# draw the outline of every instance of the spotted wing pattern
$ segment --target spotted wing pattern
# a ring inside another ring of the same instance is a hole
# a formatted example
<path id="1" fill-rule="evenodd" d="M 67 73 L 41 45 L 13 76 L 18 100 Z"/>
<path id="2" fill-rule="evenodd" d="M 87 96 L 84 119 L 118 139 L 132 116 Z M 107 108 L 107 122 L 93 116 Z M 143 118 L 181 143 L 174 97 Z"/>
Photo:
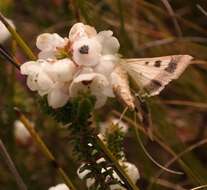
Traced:
<path id="1" fill-rule="evenodd" d="M 120 63 L 124 70 L 126 70 L 128 74 L 135 82 L 138 86 L 139 86 L 140 90 L 139 94 L 142 96 L 151 96 L 158 95 L 164 88 L 167 84 L 173 80 L 178 78 L 184 71 L 189 64 L 192 59 L 192 57 L 188 55 L 174 55 L 170 56 L 158 57 L 153 58 L 133 59 L 123 59 Z"/>

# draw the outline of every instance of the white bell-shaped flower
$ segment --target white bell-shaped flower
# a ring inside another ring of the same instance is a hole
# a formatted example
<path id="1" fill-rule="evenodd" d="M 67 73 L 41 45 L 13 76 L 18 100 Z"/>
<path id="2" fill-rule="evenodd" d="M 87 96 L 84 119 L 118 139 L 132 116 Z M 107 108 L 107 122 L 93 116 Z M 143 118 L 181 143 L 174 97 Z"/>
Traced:
<path id="1" fill-rule="evenodd" d="M 37 48 L 41 50 L 41 51 L 38 56 L 39 59 L 46 59 L 50 58 L 54 59 L 58 55 L 58 51 L 62 48 L 64 48 L 67 44 L 69 39 L 63 38 L 57 34 L 56 33 L 52 34 L 48 33 L 43 33 L 37 37 L 36 44 Z"/>
<path id="2" fill-rule="evenodd" d="M 120 47 L 119 41 L 113 36 L 113 32 L 109 30 L 107 31 L 102 31 L 98 33 L 96 37 L 99 42 L 101 43 L 102 47 L 102 53 L 103 55 L 110 54 L 116 54 L 118 51 Z"/>
<path id="3" fill-rule="evenodd" d="M 10 33 L 4 24 L 0 21 L 0 43 L 2 43 L 6 41 L 11 35 Z M 10 19 L 5 18 L 8 23 L 15 29 L 15 27 L 13 23 Z"/>
<path id="4" fill-rule="evenodd" d="M 77 66 L 71 60 L 67 58 L 63 59 L 57 60 L 47 60 L 47 62 L 44 67 L 44 71 L 55 81 L 64 82 L 68 82 L 72 80 L 74 75 L 75 74 L 77 70 Z"/>
<path id="5" fill-rule="evenodd" d="M 71 190 L 64 184 L 59 184 L 55 186 L 49 188 L 48 190 Z"/>
<path id="6" fill-rule="evenodd" d="M 14 135 L 15 139 L 20 145 L 24 145 L 24 146 L 29 144 L 30 143 L 32 139 L 30 134 L 25 126 L 21 121 L 17 120 L 14 123 Z"/>
<path id="7" fill-rule="evenodd" d="M 71 84 L 70 89 L 69 88 L 70 93 L 69 93 L 71 97 L 75 97 L 78 96 L 79 93 L 84 92 L 89 92 L 96 97 L 96 101 L 95 108 L 99 108 L 103 106 L 105 103 L 107 99 L 107 97 L 104 93 L 104 92 L 108 87 L 109 89 L 109 83 L 105 76 L 100 74 L 94 73 L 82 73 L 75 78 Z"/>
<path id="8" fill-rule="evenodd" d="M 48 102 L 48 105 L 55 109 L 62 107 L 67 103 L 69 99 L 68 88 L 68 84 L 66 83 L 59 83 L 57 82 L 53 87 L 48 94 L 47 98 Z"/>
<path id="9" fill-rule="evenodd" d="M 42 65 L 46 64 L 44 60 L 39 60 L 37 61 L 33 61 L 27 62 L 22 65 L 21 64 L 20 71 L 21 69 L 21 74 L 28 75 L 27 80 L 27 84 L 29 88 L 33 91 L 36 91 L 36 89 L 41 96 L 47 94 L 54 84 L 53 80 L 49 77 L 47 73 L 43 71 Z"/>
<path id="10" fill-rule="evenodd" d="M 76 64 L 86 66 L 94 66 L 98 64 L 101 56 L 101 52 L 102 48 L 100 43 L 95 39 L 97 38 L 82 38 L 81 40 L 75 41 L 72 47 L 73 59 L 74 60 Z"/>
<path id="11" fill-rule="evenodd" d="M 80 40 L 78 39 L 86 37 L 90 38 L 96 35 L 97 33 L 94 27 L 88 26 L 90 25 L 85 25 L 82 23 L 78 23 L 74 24 L 70 30 L 69 35 L 69 40 L 73 43 L 75 41 Z"/>

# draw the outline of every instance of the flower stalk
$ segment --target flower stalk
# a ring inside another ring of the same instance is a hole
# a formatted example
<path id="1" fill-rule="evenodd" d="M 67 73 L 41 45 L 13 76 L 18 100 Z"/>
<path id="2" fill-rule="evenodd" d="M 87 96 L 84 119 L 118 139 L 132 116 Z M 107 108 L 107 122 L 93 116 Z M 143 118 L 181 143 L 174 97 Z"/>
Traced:
<path id="1" fill-rule="evenodd" d="M 42 152 L 45 156 L 52 164 L 57 170 L 60 175 L 64 181 L 67 186 L 72 190 L 76 190 L 75 186 L 73 184 L 69 178 L 66 174 L 65 172 L 58 163 L 55 159 L 54 155 L 51 152 L 43 141 L 39 135 L 32 126 L 30 122 L 22 112 L 17 108 L 15 108 L 15 110 L 19 118 L 19 119 L 25 126 L 29 132 L 33 139 L 36 143 Z"/>

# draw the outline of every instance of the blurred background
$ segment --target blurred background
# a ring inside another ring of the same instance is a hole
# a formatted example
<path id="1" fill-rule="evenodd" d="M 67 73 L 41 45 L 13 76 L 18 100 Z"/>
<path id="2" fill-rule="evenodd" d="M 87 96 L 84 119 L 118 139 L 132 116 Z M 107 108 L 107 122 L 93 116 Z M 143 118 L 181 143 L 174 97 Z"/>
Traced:
<path id="1" fill-rule="evenodd" d="M 207 184 L 207 93 L 207 13 L 203 12 L 207 9 L 207 1 L 201 0 L 72 0 L 0 0 L 0 10 L 3 14 L 14 22 L 17 30 L 29 44 L 36 53 L 35 41 L 38 34 L 46 32 L 58 33 L 66 37 L 71 26 L 78 21 L 93 25 L 98 31 L 110 29 L 119 40 L 121 45 L 120 53 L 125 57 L 150 57 L 177 54 L 189 54 L 195 57 L 193 63 L 179 79 L 166 87 L 159 97 L 150 98 L 149 103 L 152 112 L 153 128 L 156 140 L 151 142 L 146 136 L 142 136 L 145 146 L 156 161 L 164 165 L 174 157 L 174 161 L 170 168 L 180 171 L 184 171 L 185 175 L 175 175 L 167 173 L 153 164 L 141 149 L 132 129 L 128 133 L 124 143 L 127 159 L 139 168 L 141 178 L 138 182 L 139 188 L 147 190 L 164 190 L 168 189 L 183 190 Z M 23 144 L 14 137 L 14 123 L 17 118 L 12 107 L 17 106 L 26 112 L 28 116 L 34 123 L 36 128 L 63 167 L 79 188 L 85 190 L 84 186 L 77 177 L 76 170 L 79 165 L 72 155 L 71 146 L 68 141 L 69 135 L 67 130 L 58 124 L 50 117 L 42 112 L 37 100 L 25 85 L 25 78 L 20 75 L 18 71 L 9 64 L 4 59 L 0 58 L 0 137 L 4 142 L 13 160 L 29 190 L 45 189 L 62 181 L 55 171 L 31 140 Z M 3 159 L 0 156 L 0 189 L 9 190 L 17 189 L 16 184 Z M 112 115 L 116 109 L 119 113 L 123 111 L 117 102 L 111 102 L 98 113 L 101 121 L 106 118 L 105 113 Z M 19 48 L 15 46 L 14 42 L 10 39 L 3 45 L 22 62 L 28 60 Z M 129 127 L 133 125 L 133 120 L 129 120 Z"/>

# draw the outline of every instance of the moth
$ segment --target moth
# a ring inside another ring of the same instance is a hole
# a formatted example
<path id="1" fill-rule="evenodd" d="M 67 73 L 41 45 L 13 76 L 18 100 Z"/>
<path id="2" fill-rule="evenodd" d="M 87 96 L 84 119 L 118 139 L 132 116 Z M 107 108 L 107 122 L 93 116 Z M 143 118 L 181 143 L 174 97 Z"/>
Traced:
<path id="1" fill-rule="evenodd" d="M 146 58 L 136 59 L 138 58 L 130 59 L 121 59 L 120 62 L 116 67 L 112 75 L 115 79 L 112 81 L 117 81 L 113 83 L 113 90 L 115 94 L 121 102 L 125 104 L 129 109 L 134 110 L 139 107 L 139 109 L 142 108 L 142 99 L 146 97 L 149 97 L 157 95 L 165 88 L 165 86 L 173 80 L 178 78 L 184 71 L 188 66 L 193 58 L 192 56 L 188 55 L 172 55 L 170 56 L 158 57 L 150 58 Z M 139 91 L 133 95 L 130 89 L 128 77 L 132 79 L 139 88 Z M 141 112 L 149 112 L 145 109 L 141 109 Z M 135 100 L 138 95 L 139 101 Z M 141 103 L 141 105 L 136 106 Z M 146 106 L 143 107 L 146 108 Z"/>

